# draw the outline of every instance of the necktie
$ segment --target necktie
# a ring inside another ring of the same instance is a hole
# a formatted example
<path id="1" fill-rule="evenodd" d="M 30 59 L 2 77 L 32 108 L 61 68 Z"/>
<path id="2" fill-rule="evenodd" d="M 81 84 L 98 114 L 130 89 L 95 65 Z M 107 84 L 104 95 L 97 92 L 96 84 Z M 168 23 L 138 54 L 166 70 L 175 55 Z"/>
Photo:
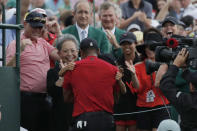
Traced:
<path id="1" fill-rule="evenodd" d="M 85 37 L 86 31 L 84 29 L 81 33 L 81 40 L 85 39 Z"/>

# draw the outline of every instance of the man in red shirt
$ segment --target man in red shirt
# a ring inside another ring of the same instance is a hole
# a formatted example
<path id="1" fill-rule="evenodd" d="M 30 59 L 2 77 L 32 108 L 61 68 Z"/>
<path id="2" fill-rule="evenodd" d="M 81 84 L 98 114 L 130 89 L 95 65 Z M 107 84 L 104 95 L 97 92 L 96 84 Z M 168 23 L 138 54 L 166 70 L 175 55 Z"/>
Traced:
<path id="1" fill-rule="evenodd" d="M 99 53 L 99 49 L 95 40 L 89 38 L 85 38 L 80 44 L 81 56 L 82 60 L 77 62 L 74 70 L 66 73 L 64 77 L 64 86 L 63 84 L 64 92 L 64 96 L 66 96 L 66 93 L 72 90 L 74 95 L 74 109 L 73 111 L 74 123 L 72 131 L 76 131 L 80 130 L 87 131 L 112 131 L 114 127 L 114 122 L 112 114 L 113 112 L 114 99 L 113 94 L 114 91 L 118 91 L 119 89 L 118 83 L 116 81 L 115 77 L 118 70 L 117 67 L 114 66 L 96 57 Z"/>

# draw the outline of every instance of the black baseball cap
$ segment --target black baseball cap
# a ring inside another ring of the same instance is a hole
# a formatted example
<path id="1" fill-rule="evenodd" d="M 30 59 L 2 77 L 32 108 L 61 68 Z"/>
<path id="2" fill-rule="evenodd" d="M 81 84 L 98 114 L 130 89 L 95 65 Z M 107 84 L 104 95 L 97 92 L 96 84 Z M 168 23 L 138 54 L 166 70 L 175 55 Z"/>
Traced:
<path id="1" fill-rule="evenodd" d="M 144 36 L 144 43 L 140 45 L 136 46 L 137 51 L 140 53 L 146 54 L 145 53 L 145 47 L 148 46 L 149 46 L 150 49 L 154 51 L 157 45 L 161 44 L 163 40 L 162 35 L 158 33 L 154 32 L 149 32 L 145 35 Z"/>
<path id="2" fill-rule="evenodd" d="M 127 32 L 123 34 L 120 36 L 120 44 L 121 46 L 124 42 L 128 42 L 132 44 L 133 42 L 137 42 L 136 36 L 131 32 Z"/>
<path id="3" fill-rule="evenodd" d="M 46 22 L 46 20 L 44 16 L 42 14 L 35 11 L 31 12 L 27 12 L 24 18 L 24 22 L 25 21 L 30 24 L 33 28 L 39 28 L 43 27 Z"/>
<path id="4" fill-rule="evenodd" d="M 96 40 L 90 38 L 86 38 L 82 40 L 80 44 L 80 48 L 81 50 L 94 49 L 99 50 L 98 45 L 96 41 Z"/>
<path id="5" fill-rule="evenodd" d="M 186 70 L 182 73 L 182 77 L 189 83 L 191 82 L 197 90 L 197 71 L 193 72 L 188 69 Z"/>
<path id="6" fill-rule="evenodd" d="M 179 24 L 178 20 L 174 17 L 170 16 L 167 16 L 162 23 L 162 28 L 164 25 L 165 24 L 168 22 L 170 22 L 175 25 Z"/>

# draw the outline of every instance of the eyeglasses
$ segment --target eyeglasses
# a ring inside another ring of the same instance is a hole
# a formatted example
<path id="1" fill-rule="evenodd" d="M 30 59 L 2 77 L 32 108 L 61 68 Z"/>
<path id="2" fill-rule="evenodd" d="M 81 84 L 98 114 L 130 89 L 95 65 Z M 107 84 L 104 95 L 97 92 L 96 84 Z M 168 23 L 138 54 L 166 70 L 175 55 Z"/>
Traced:
<path id="1" fill-rule="evenodd" d="M 64 53 L 74 53 L 78 50 L 72 49 L 68 49 L 64 50 Z"/>

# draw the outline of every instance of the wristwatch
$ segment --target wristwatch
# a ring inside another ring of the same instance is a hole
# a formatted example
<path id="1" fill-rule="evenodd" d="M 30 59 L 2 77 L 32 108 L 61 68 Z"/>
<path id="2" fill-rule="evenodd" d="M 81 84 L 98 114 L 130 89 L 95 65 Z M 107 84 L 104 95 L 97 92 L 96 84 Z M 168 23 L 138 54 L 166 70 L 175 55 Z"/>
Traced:
<path id="1" fill-rule="evenodd" d="M 63 77 L 59 76 L 59 80 L 63 80 Z"/>

